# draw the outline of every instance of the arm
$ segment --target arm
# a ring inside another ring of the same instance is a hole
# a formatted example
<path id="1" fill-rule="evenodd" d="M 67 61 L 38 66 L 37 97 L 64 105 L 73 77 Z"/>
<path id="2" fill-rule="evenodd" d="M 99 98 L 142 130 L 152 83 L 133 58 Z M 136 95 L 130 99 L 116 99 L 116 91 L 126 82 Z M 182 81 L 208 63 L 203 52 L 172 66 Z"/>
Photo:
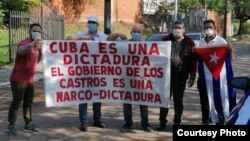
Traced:
<path id="1" fill-rule="evenodd" d="M 195 79 L 196 75 L 197 67 L 197 60 L 195 56 L 195 46 L 192 46 L 192 48 L 190 56 L 191 63 L 190 66 L 191 64 L 190 70 L 190 74 L 188 82 L 188 87 L 192 87 L 194 84 Z"/>
<path id="2" fill-rule="evenodd" d="M 41 34 L 37 34 L 33 37 L 34 39 L 31 43 L 29 40 L 25 40 L 21 41 L 19 45 L 18 44 L 17 52 L 18 54 L 23 55 L 29 52 L 31 48 L 36 46 L 37 44 L 42 42 L 42 38 Z"/>
<path id="3" fill-rule="evenodd" d="M 39 55 L 37 64 L 38 63 L 41 61 L 42 57 L 42 51 L 40 47 L 39 51 Z"/>
<path id="4" fill-rule="evenodd" d="M 110 35 L 107 39 L 109 41 L 114 41 L 119 37 L 123 40 L 127 40 L 127 36 L 125 34 L 121 33 L 117 32 L 119 33 L 114 33 Z"/>
<path id="5" fill-rule="evenodd" d="M 32 42 L 24 45 L 20 45 L 17 49 L 17 53 L 23 55 L 29 52 L 31 48 L 35 46 L 35 41 Z"/>
<path id="6" fill-rule="evenodd" d="M 233 62 L 235 59 L 235 55 L 233 51 L 233 46 L 229 41 L 228 44 L 229 50 L 230 58 Z"/>

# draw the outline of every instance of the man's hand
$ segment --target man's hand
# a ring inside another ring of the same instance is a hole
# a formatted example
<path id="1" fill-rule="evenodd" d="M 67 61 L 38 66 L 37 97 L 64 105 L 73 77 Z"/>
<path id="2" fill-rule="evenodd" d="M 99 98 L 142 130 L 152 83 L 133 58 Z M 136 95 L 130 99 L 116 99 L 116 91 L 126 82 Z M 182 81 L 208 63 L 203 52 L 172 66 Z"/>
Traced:
<path id="1" fill-rule="evenodd" d="M 188 80 L 188 87 L 192 87 L 194 84 L 195 79 L 191 78 Z"/>
<path id="2" fill-rule="evenodd" d="M 94 39 L 95 34 L 86 34 L 88 35 L 80 36 L 80 39 L 78 40 L 90 40 Z"/>

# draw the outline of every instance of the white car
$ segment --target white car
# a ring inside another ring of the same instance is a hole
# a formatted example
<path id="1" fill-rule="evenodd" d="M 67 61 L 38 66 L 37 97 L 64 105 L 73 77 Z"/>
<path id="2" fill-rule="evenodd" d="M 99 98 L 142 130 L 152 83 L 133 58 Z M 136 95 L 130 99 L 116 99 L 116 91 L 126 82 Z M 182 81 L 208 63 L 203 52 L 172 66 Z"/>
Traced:
<path id="1" fill-rule="evenodd" d="M 189 37 L 194 40 L 194 41 L 197 47 L 199 44 L 199 42 L 203 37 L 202 33 L 186 33 L 185 35 Z"/>

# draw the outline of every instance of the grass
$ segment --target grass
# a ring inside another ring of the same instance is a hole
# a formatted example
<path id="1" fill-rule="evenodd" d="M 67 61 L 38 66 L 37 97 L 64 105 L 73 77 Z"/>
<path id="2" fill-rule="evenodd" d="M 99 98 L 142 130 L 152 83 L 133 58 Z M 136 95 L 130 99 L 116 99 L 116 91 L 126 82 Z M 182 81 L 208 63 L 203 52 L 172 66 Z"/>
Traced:
<path id="1" fill-rule="evenodd" d="M 9 55 L 8 47 L 9 43 L 9 37 L 8 30 L 6 29 L 2 29 L 4 30 L 0 30 L 0 38 L 1 36 L 0 41 L 0 66 L 5 65 L 8 63 L 9 59 L 8 57 Z"/>
<path id="2" fill-rule="evenodd" d="M 243 34 L 241 35 L 235 35 L 231 37 L 229 37 L 229 41 L 233 42 L 244 39 L 250 38 L 250 34 Z"/>

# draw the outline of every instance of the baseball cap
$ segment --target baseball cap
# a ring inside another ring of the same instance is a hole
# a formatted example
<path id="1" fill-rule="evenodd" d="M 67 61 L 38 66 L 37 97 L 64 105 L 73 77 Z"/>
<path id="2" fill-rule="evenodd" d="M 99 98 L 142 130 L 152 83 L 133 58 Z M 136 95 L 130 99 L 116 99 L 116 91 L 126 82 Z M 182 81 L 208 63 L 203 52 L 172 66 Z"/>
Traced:
<path id="1" fill-rule="evenodd" d="M 88 19 L 88 21 L 90 21 L 98 23 L 98 18 L 95 16 L 89 16 Z"/>

